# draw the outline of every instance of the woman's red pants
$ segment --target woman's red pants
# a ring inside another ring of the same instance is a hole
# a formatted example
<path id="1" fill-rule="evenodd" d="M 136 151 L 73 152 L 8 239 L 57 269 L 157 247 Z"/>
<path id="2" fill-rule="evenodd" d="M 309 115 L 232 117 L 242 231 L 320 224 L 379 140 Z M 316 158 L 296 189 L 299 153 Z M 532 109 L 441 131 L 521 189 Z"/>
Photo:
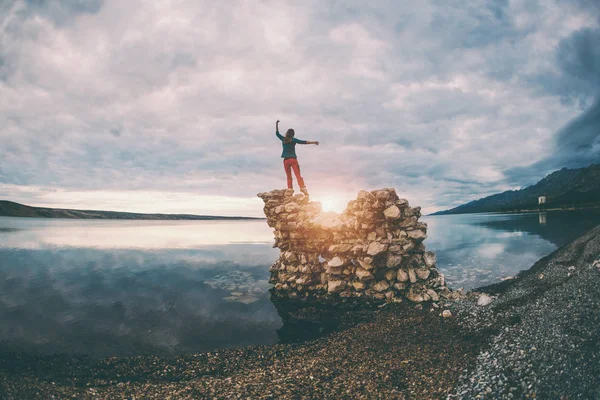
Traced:
<path id="1" fill-rule="evenodd" d="M 287 184 L 289 189 L 293 189 L 292 180 L 292 170 L 293 170 L 298 182 L 300 188 L 304 187 L 305 185 L 304 181 L 301 175 L 300 168 L 298 162 L 296 158 L 285 158 L 283 162 L 287 178 Z"/>

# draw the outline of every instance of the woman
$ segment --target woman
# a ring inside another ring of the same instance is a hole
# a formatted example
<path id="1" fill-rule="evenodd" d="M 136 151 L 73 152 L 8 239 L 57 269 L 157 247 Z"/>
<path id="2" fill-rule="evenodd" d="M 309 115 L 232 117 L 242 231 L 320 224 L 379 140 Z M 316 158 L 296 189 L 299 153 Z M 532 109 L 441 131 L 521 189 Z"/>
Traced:
<path id="1" fill-rule="evenodd" d="M 293 189 L 292 180 L 292 169 L 295 174 L 302 193 L 308 196 L 308 192 L 303 179 L 300 173 L 300 169 L 295 151 L 296 144 L 314 144 L 319 145 L 319 141 L 307 141 L 294 138 L 295 133 L 293 129 L 288 129 L 284 137 L 279 132 L 278 125 L 280 121 L 276 120 L 276 136 L 282 141 L 283 151 L 281 157 L 285 159 L 283 163 L 287 178 L 287 184 L 289 189 Z"/>

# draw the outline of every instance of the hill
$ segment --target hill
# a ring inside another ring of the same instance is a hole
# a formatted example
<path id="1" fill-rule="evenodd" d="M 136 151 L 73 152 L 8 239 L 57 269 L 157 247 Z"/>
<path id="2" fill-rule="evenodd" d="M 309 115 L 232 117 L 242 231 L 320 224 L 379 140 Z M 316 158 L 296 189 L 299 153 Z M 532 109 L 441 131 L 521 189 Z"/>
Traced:
<path id="1" fill-rule="evenodd" d="M 437 212 L 431 215 L 439 215 L 488 212 L 506 212 L 538 209 L 538 196 L 547 196 L 547 204 L 542 207 L 546 209 L 555 208 L 568 208 L 573 207 L 580 208 L 600 206 L 600 164 L 593 164 L 584 168 L 572 169 L 563 168 L 550 174 L 535 184 L 523 189 L 506 191 L 464 204 L 449 210 Z"/>
<path id="2" fill-rule="evenodd" d="M 135 219 L 142 220 L 235 220 L 260 219 L 262 218 L 242 217 L 210 216 L 206 215 L 178 214 L 150 214 L 109 211 L 63 209 L 34 207 L 25 205 L 9 201 L 0 200 L 0 216 L 13 217 L 48 218 L 92 219 L 122 219 L 131 220 Z"/>

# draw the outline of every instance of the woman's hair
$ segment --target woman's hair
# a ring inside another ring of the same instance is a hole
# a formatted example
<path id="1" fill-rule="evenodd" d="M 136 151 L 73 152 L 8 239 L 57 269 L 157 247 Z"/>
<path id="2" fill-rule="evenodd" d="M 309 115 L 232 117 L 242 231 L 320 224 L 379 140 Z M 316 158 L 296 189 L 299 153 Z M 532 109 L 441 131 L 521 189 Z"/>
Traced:
<path id="1" fill-rule="evenodd" d="M 295 134 L 294 129 L 290 129 L 292 128 L 288 129 L 285 135 L 284 142 L 284 143 L 288 144 L 291 143 Z"/>

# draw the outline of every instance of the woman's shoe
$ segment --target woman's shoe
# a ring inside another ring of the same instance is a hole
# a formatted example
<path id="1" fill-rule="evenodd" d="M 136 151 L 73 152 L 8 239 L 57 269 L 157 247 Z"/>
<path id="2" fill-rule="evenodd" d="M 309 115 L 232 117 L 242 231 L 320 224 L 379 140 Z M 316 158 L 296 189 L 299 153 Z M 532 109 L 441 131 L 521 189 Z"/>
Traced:
<path id="1" fill-rule="evenodd" d="M 304 195 L 308 197 L 309 195 L 309 194 L 306 187 L 302 187 L 300 190 Z"/>

